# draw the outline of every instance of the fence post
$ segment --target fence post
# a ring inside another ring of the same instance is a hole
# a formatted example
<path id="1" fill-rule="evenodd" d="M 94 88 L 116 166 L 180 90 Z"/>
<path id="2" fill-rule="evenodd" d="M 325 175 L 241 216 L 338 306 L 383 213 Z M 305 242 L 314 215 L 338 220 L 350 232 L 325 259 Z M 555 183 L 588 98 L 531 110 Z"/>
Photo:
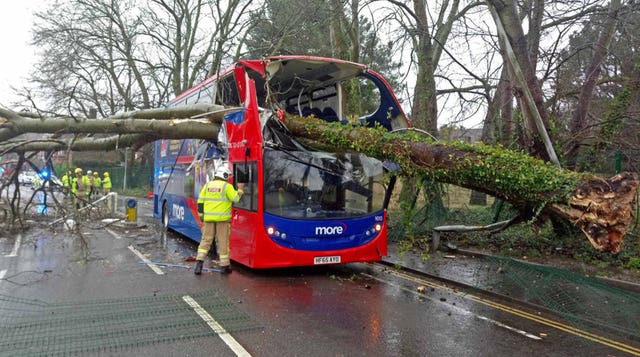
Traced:
<path id="1" fill-rule="evenodd" d="M 128 155 L 129 147 L 125 148 L 125 152 L 124 169 L 123 187 L 123 191 L 125 191 L 127 187 L 127 173 L 128 159 Z"/>

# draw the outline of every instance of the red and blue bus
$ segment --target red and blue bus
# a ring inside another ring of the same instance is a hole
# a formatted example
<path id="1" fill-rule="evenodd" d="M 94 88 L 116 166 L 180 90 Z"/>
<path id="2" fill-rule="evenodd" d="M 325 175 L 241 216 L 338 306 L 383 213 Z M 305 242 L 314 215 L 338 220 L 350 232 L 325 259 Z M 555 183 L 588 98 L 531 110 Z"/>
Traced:
<path id="1" fill-rule="evenodd" d="M 155 143 L 154 215 L 166 227 L 197 241 L 201 240 L 200 221 L 197 212 L 197 194 L 218 165 L 228 165 L 232 172 L 230 182 L 235 186 L 244 185 L 242 200 L 233 206 L 230 237 L 231 259 L 253 269 L 369 261 L 377 261 L 387 254 L 386 206 L 390 193 L 383 181 L 386 165 L 379 160 L 357 153 L 332 153 L 313 149 L 291 135 L 280 119 L 282 115 L 312 116 L 330 122 L 342 122 L 346 125 L 381 126 L 389 130 L 406 129 L 409 122 L 396 97 L 383 77 L 364 65 L 336 59 L 305 56 L 276 56 L 255 60 L 241 60 L 231 67 L 193 87 L 170 102 L 170 107 L 203 103 L 217 105 L 227 111 L 216 140 L 160 140 Z"/>

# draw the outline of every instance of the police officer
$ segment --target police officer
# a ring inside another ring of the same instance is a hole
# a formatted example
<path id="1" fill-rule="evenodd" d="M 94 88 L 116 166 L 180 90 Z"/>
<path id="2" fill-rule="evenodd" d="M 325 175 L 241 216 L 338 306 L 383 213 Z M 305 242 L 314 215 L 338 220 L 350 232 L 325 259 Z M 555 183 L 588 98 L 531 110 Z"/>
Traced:
<path id="1" fill-rule="evenodd" d="M 227 181 L 231 173 L 227 166 L 222 166 L 215 170 L 214 179 L 207 182 L 200 192 L 198 199 L 198 210 L 200 218 L 204 223 L 202 229 L 202 236 L 200 244 L 197 251 L 196 264 L 194 271 L 195 275 L 200 275 L 202 271 L 203 262 L 209 251 L 216 237 L 220 261 L 219 265 L 221 274 L 227 274 L 231 272 L 230 265 L 229 245 L 230 225 L 232 203 L 237 203 L 243 193 L 241 187 L 237 190 Z"/>

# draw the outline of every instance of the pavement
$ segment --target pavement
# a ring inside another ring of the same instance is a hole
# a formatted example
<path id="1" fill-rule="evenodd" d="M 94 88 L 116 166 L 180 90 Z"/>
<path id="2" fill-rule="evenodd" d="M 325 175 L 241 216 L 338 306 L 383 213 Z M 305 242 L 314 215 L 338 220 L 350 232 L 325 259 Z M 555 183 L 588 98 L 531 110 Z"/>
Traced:
<path id="1" fill-rule="evenodd" d="M 414 271 L 427 274 L 438 280 L 473 293 L 473 291 L 491 294 L 519 304 L 525 304 L 535 311 L 551 313 L 567 321 L 570 325 L 580 329 L 593 329 L 607 332 L 616 337 L 625 336 L 631 341 L 640 342 L 640 322 L 637 318 L 640 314 L 640 285 L 630 282 L 586 275 L 582 273 L 507 257 L 490 256 L 477 252 L 464 250 L 436 251 L 425 260 L 415 252 L 399 252 L 396 245 L 390 244 L 389 254 L 383 261 Z"/>
<path id="2" fill-rule="evenodd" d="M 437 277 L 442 280 L 446 280 L 473 287 L 480 287 L 488 281 L 493 280 L 492 275 L 505 272 L 495 265 L 504 265 L 505 260 L 511 261 L 534 267 L 539 267 L 551 269 L 571 275 L 575 274 L 577 279 L 589 279 L 621 289 L 640 294 L 640 284 L 632 282 L 597 276 L 588 276 L 580 273 L 518 259 L 488 255 L 478 251 L 462 249 L 448 249 L 445 245 L 439 250 L 431 254 L 425 259 L 416 251 L 400 252 L 397 245 L 390 243 L 389 248 L 389 254 L 384 261 Z"/>

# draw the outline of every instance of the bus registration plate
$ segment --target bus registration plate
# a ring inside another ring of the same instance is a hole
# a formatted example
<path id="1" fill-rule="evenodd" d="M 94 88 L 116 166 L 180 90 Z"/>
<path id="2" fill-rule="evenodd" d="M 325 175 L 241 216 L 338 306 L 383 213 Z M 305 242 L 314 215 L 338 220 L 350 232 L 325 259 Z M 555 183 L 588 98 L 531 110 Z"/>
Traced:
<path id="1" fill-rule="evenodd" d="M 341 257 L 339 256 L 321 256 L 317 257 L 314 257 L 314 264 L 318 265 L 319 264 L 327 264 L 340 263 L 341 261 Z"/>

